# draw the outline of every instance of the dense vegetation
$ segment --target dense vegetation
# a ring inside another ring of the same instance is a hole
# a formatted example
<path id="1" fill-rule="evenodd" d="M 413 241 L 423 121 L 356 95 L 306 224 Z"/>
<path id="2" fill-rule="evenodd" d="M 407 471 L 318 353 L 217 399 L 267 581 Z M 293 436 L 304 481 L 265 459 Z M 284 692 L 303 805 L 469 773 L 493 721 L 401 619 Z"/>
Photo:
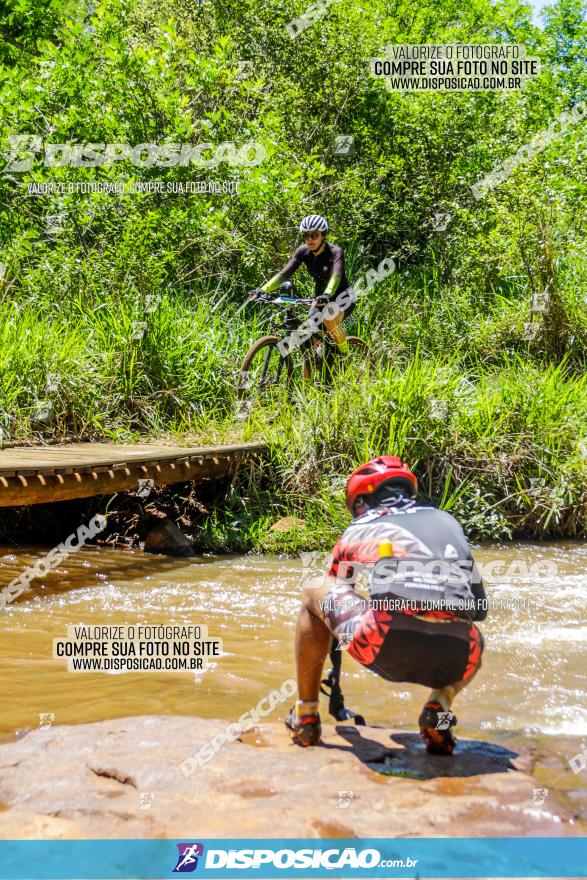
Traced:
<path id="1" fill-rule="evenodd" d="M 587 516 L 587 123 L 571 124 L 540 153 L 514 167 L 505 181 L 477 201 L 470 188 L 564 112 L 587 100 L 587 6 L 580 0 L 559 0 L 547 10 L 543 31 L 532 24 L 530 7 L 515 0 L 474 0 L 463 8 L 448 0 L 425 0 L 417 9 L 405 0 L 366 0 L 362 5 L 331 2 L 321 20 L 291 40 L 286 26 L 308 4 L 245 0 L 99 0 L 95 3 L 8 0 L 0 13 L 0 134 L 5 166 L 9 161 L 8 136 L 37 136 L 42 143 L 191 144 L 262 143 L 267 156 L 250 168 L 231 164 L 232 148 L 225 147 L 216 166 L 137 167 L 127 160 L 96 167 L 46 167 L 39 151 L 30 170 L 0 173 L 0 364 L 0 416 L 4 439 L 57 438 L 134 440 L 146 435 L 217 439 L 266 436 L 271 446 L 268 467 L 232 495 L 228 508 L 206 525 L 209 546 L 309 546 L 330 538 L 342 525 L 341 479 L 355 463 L 381 451 L 401 454 L 415 466 L 425 495 L 456 512 L 470 533 L 478 537 L 585 535 Z M 353 280 L 391 254 L 398 270 L 361 299 L 350 324 L 374 349 L 375 365 L 359 377 L 342 373 L 328 389 L 297 383 L 292 394 L 239 420 L 235 399 L 237 367 L 252 338 L 266 327 L 264 311 L 238 310 L 246 291 L 274 273 L 297 242 L 296 220 L 316 210 L 330 218 L 333 239 L 344 246 Z M 521 92 L 392 94 L 370 75 L 368 61 L 390 43 L 516 42 L 542 61 L 542 73 Z M 32 182 L 239 181 L 236 194 L 116 193 L 30 194 Z M 266 527 L 287 511 L 302 516 L 307 528 L 277 535 Z M 333 138 L 352 134 L 356 150 L 349 156 L 333 152 Z M 532 297 L 547 292 L 546 308 L 533 316 L 533 335 L 527 332 Z M 438 214 L 452 216 L 439 232 Z"/>

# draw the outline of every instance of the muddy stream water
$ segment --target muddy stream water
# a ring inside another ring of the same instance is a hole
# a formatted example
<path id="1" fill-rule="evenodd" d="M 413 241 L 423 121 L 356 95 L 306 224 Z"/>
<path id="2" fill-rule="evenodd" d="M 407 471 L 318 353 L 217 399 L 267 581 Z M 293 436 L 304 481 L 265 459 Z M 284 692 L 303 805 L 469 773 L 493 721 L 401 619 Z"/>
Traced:
<path id="1" fill-rule="evenodd" d="M 147 554 L 142 551 L 88 547 L 68 557 L 56 571 L 32 581 L 32 588 L 0 611 L 0 740 L 9 741 L 51 721 L 53 727 L 135 715 L 190 715 L 234 721 L 288 679 L 295 678 L 293 640 L 303 581 L 309 570 L 306 556 L 305 576 L 301 559 L 243 556 L 178 559 Z M 474 553 L 486 580 L 490 613 L 481 626 L 486 646 L 481 671 L 455 701 L 459 740 L 486 741 L 533 749 L 535 791 L 548 791 L 548 804 L 532 806 L 543 835 L 587 833 L 587 664 L 584 657 L 587 638 L 587 543 L 565 542 L 554 544 L 518 543 L 480 546 Z M 53 639 L 64 639 L 69 625 L 108 626 L 139 624 L 207 625 L 209 638 L 222 638 L 224 652 L 203 672 L 68 672 L 65 660 L 53 659 Z M 428 691 L 416 685 L 388 683 L 368 672 L 343 653 L 342 685 L 348 706 L 366 715 L 367 722 L 416 733 L 418 713 Z M 0 548 L 0 588 L 45 556 L 48 548 L 32 547 L 18 549 Z M 290 702 L 277 705 L 267 721 L 283 721 Z M 585 764 L 571 773 L 569 760 L 585 749 Z M 570 824 L 561 825 L 559 809 L 570 818 Z M 331 722 L 325 703 L 321 709 L 324 721 Z M 261 746 L 265 734 L 253 742 Z M 260 737 L 252 730 L 245 737 Z"/>
<path id="2" fill-rule="evenodd" d="M 20 730 L 38 727 L 41 712 L 54 715 L 53 724 L 75 724 L 122 716 L 145 714 L 189 714 L 232 720 L 256 704 L 268 691 L 294 676 L 293 637 L 301 590 L 301 559 L 243 556 L 173 559 L 135 551 L 87 548 L 69 557 L 58 570 L 33 581 L 31 590 L 0 611 L 0 738 L 10 739 Z M 526 544 L 482 545 L 475 554 L 482 566 L 501 560 L 495 569 L 498 582 L 486 585 L 490 602 L 488 618 L 480 626 L 487 642 L 481 671 L 455 704 L 461 731 L 507 731 L 545 736 L 587 736 L 587 664 L 584 657 L 587 638 L 587 544 L 567 542 L 555 544 Z M 207 624 L 210 637 L 221 637 L 224 654 L 204 673 L 174 672 L 68 673 L 65 663 L 52 658 L 52 639 L 65 636 L 68 624 L 109 625 L 139 623 L 157 624 Z M 426 690 L 418 686 L 388 683 L 365 671 L 346 655 L 343 664 L 343 687 L 347 704 L 363 713 L 369 721 L 413 730 Z M 0 585 L 6 584 L 47 552 L 34 547 L 0 550 Z M 279 705 L 270 720 L 282 719 L 286 707 Z"/>

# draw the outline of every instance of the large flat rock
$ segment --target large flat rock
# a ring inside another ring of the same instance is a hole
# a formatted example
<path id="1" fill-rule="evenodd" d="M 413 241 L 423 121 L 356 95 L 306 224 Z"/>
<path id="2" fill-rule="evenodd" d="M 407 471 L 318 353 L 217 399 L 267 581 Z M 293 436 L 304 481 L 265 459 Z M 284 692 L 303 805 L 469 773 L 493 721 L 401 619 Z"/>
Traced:
<path id="1" fill-rule="evenodd" d="M 286 728 L 276 723 L 263 724 L 244 734 L 240 741 L 224 744 L 210 761 L 186 779 L 179 765 L 227 726 L 225 721 L 186 717 L 144 716 L 33 731 L 20 739 L 0 746 L 0 839 L 174 838 L 196 834 L 200 837 L 314 837 L 557 836 L 585 834 L 579 802 L 555 787 L 551 779 L 567 779 L 566 761 L 543 745 L 489 742 L 461 736 L 453 757 L 427 755 L 418 736 L 381 727 L 323 726 L 323 745 L 303 750 L 291 744 Z M 536 805 L 536 789 L 550 786 L 543 805 Z"/>

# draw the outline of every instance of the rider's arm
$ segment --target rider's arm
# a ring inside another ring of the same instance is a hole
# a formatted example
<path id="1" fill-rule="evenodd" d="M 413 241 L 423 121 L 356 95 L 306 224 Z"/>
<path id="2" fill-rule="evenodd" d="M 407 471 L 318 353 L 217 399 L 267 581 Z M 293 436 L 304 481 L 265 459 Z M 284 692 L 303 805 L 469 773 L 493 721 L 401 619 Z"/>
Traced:
<path id="1" fill-rule="evenodd" d="M 342 249 L 338 247 L 334 252 L 332 273 L 329 280 L 326 288 L 324 294 L 331 298 L 333 297 L 337 290 L 344 272 L 344 259 Z"/>
<path id="2" fill-rule="evenodd" d="M 281 283 L 288 280 L 294 273 L 301 264 L 300 251 L 302 250 L 303 246 L 296 250 L 288 262 L 283 269 L 261 287 L 262 290 L 266 293 L 270 293 L 279 287 Z"/>

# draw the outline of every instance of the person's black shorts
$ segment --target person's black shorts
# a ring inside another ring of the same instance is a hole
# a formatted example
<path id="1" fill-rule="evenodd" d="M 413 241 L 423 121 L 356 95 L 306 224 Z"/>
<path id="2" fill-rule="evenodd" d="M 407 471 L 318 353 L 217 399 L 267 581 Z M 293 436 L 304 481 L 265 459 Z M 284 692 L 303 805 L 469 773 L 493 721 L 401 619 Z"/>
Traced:
<path id="1" fill-rule="evenodd" d="M 348 588 L 344 590 L 333 590 L 321 603 L 328 627 L 359 663 L 389 681 L 417 683 L 432 688 L 441 688 L 447 685 L 469 680 L 478 667 L 484 644 L 482 634 L 472 622 L 459 620 L 444 620 L 428 621 L 407 613 L 373 609 L 367 600 Z"/>
<path id="2" fill-rule="evenodd" d="M 343 320 L 346 320 L 353 312 L 356 306 L 356 301 L 354 301 L 343 311 Z M 310 318 L 317 314 L 322 312 L 324 307 L 313 307 L 308 314 L 308 318 Z M 338 293 L 329 300 L 331 302 L 336 302 L 337 296 L 339 295 Z M 352 290 L 352 288 L 348 288 L 348 290 Z"/>

